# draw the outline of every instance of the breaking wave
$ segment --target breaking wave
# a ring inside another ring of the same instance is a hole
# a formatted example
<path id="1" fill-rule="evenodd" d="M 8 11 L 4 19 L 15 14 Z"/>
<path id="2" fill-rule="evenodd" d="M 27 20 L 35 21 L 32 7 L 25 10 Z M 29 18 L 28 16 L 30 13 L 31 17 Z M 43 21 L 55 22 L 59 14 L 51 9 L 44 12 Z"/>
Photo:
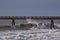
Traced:
<path id="1" fill-rule="evenodd" d="M 50 24 L 48 23 L 41 23 L 34 21 L 32 21 L 28 20 L 28 24 L 29 23 L 37 24 L 37 26 L 35 25 L 31 28 L 28 30 L 10 30 L 0 31 L 0 40 L 60 40 L 60 28 L 59 30 L 60 26 L 60 25 L 55 23 L 55 25 L 54 23 L 55 29 L 51 29 L 49 28 Z"/>
<path id="2" fill-rule="evenodd" d="M 27 19 L 27 23 L 37 24 L 33 26 L 33 28 L 44 29 L 50 29 L 50 23 L 48 22 L 42 23 L 45 21 L 39 21 L 41 22 L 29 19 Z M 56 29 L 60 29 L 60 24 L 58 24 L 54 23 L 55 30 Z M 36 25 L 37 25 L 37 26 L 36 27 Z"/>

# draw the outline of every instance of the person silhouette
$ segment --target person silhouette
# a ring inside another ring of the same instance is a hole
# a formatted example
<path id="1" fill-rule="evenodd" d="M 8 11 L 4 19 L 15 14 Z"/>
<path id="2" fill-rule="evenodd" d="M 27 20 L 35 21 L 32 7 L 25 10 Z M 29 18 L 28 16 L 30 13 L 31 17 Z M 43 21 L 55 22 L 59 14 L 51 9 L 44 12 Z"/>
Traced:
<path id="1" fill-rule="evenodd" d="M 52 20 L 51 19 L 50 29 L 54 28 L 55 29 L 54 25 L 54 21 Z"/>
<path id="2" fill-rule="evenodd" d="M 15 21 L 16 20 L 12 19 L 12 26 L 15 25 Z"/>

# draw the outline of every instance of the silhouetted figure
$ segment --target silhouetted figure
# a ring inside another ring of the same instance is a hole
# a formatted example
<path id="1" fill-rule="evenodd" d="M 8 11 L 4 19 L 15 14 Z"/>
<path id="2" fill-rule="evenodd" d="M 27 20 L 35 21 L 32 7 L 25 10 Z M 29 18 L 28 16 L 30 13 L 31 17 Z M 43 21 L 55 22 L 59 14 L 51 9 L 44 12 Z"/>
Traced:
<path id="1" fill-rule="evenodd" d="M 12 26 L 16 25 L 15 24 L 15 20 L 13 18 L 12 20 Z"/>
<path id="2" fill-rule="evenodd" d="M 52 20 L 51 19 L 50 29 L 55 28 L 54 25 L 54 21 Z"/>

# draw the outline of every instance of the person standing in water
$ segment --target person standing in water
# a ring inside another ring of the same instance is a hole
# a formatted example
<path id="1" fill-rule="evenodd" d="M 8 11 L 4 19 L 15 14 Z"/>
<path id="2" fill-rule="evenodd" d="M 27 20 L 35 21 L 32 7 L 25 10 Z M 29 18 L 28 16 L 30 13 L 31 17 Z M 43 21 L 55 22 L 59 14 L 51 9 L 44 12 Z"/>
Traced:
<path id="1" fill-rule="evenodd" d="M 51 19 L 50 29 L 54 28 L 55 29 L 54 25 L 54 21 L 52 20 Z"/>

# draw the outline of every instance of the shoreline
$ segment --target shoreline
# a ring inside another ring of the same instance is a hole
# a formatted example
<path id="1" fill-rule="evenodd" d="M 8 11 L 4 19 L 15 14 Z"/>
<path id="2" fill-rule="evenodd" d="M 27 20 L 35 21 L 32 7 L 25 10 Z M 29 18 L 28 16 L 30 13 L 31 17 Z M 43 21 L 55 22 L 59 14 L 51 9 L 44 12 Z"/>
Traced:
<path id="1" fill-rule="evenodd" d="M 28 30 L 34 26 L 31 24 L 21 24 L 19 25 L 12 26 L 10 25 L 0 25 L 0 30 Z"/>

